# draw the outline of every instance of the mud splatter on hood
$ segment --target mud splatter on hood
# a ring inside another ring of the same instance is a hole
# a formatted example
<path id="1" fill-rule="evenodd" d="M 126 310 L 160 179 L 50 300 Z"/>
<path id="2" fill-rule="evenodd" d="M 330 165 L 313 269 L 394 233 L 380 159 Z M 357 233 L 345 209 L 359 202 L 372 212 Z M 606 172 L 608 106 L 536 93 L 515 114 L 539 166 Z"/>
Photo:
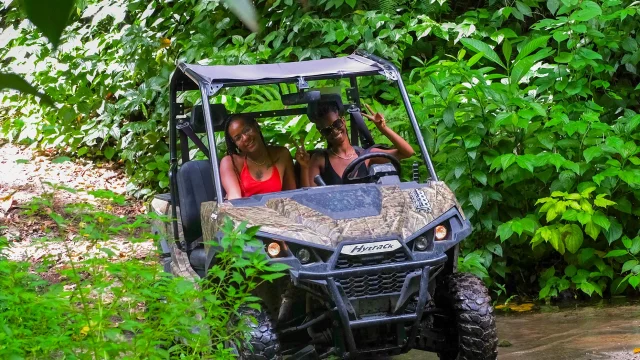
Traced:
<path id="1" fill-rule="evenodd" d="M 231 217 L 236 222 L 247 221 L 251 226 L 260 225 L 262 232 L 271 234 L 275 237 L 291 238 L 326 246 L 334 247 L 341 242 L 347 240 L 369 240 L 392 237 L 404 239 L 410 236 L 453 207 L 459 207 L 454 195 L 443 182 L 432 182 L 427 184 L 406 183 L 392 186 L 357 185 L 314 188 L 252 197 L 223 203 L 220 207 L 214 202 L 203 203 L 201 213 L 206 237 L 212 236 L 225 216 Z"/>

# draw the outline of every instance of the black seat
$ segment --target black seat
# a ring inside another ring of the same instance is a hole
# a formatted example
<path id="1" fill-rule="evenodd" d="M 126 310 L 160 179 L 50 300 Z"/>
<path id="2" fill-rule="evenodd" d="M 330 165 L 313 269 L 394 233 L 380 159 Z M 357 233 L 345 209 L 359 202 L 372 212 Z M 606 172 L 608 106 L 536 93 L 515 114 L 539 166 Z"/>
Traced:
<path id="1" fill-rule="evenodd" d="M 187 247 L 187 251 L 191 265 L 200 276 L 204 276 L 206 271 L 205 267 L 206 257 L 203 244 L 200 208 L 203 202 L 217 200 L 212 174 L 212 168 L 209 160 L 193 160 L 184 162 L 178 170 L 176 179 L 178 190 L 178 201 L 184 237 Z M 206 133 L 205 121 L 203 111 L 202 104 L 193 106 L 188 122 L 194 133 Z M 221 104 L 210 104 L 214 132 L 223 130 L 224 121 L 228 115 L 225 106 Z M 207 154 L 207 149 L 202 150 Z"/>
<path id="2" fill-rule="evenodd" d="M 214 131 L 215 132 L 222 131 L 228 114 L 226 108 L 223 104 L 210 104 L 210 109 Z M 189 119 L 190 124 L 195 133 L 206 133 L 205 121 L 204 116 L 202 103 L 198 105 L 194 105 L 192 109 L 191 115 Z"/>
<path id="3" fill-rule="evenodd" d="M 200 276 L 204 276 L 205 270 L 205 262 L 206 258 L 202 242 L 202 232 L 200 212 L 201 204 L 204 202 L 217 200 L 213 181 L 211 163 L 207 160 L 194 160 L 186 163 L 181 166 L 177 173 L 177 180 L 179 199 L 180 214 L 184 237 L 187 244 L 187 250 L 191 264 L 194 269 Z"/>

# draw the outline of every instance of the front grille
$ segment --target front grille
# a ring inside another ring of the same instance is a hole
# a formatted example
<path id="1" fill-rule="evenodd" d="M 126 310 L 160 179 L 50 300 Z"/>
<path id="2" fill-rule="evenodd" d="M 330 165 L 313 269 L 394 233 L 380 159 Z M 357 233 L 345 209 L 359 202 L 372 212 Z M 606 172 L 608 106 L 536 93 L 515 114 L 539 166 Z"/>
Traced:
<path id="1" fill-rule="evenodd" d="M 397 294 L 401 292 L 405 279 L 409 272 L 399 272 L 401 273 L 377 274 L 373 274 L 347 278 L 343 279 L 336 279 L 336 281 L 343 289 L 348 298 L 357 298 L 369 296 Z"/>
<path id="2" fill-rule="evenodd" d="M 410 260 L 402 247 L 392 252 L 374 254 L 359 256 L 340 254 L 336 263 L 335 269 L 344 269 L 349 268 L 371 266 L 384 264 L 405 262 Z"/>

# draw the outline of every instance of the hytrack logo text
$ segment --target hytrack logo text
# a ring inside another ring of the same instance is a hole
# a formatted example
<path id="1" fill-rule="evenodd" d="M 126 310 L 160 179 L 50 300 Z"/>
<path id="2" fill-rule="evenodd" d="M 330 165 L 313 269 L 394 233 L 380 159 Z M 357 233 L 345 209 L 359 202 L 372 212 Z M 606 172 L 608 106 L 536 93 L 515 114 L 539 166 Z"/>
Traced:
<path id="1" fill-rule="evenodd" d="M 392 250 L 394 247 L 392 243 L 388 243 L 384 244 L 371 246 L 368 246 L 364 244 L 356 246 L 352 248 L 350 253 L 365 253 L 383 250 Z"/>

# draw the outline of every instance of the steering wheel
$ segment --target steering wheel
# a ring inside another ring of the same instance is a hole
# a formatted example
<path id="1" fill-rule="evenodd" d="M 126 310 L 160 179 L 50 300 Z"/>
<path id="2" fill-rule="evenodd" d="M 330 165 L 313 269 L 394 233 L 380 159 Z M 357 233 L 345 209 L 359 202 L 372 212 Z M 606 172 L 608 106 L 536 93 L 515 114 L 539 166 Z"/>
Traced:
<path id="1" fill-rule="evenodd" d="M 346 166 L 342 176 L 342 183 L 345 184 L 360 182 L 363 180 L 368 180 L 365 182 L 370 182 L 372 175 L 368 175 L 363 177 L 357 178 L 349 178 L 349 175 L 356 170 L 359 165 L 367 160 L 374 158 L 383 158 L 389 160 L 394 167 L 399 177 L 401 176 L 401 166 L 399 160 L 395 157 L 387 153 L 381 152 L 369 152 L 359 156 Z"/>

